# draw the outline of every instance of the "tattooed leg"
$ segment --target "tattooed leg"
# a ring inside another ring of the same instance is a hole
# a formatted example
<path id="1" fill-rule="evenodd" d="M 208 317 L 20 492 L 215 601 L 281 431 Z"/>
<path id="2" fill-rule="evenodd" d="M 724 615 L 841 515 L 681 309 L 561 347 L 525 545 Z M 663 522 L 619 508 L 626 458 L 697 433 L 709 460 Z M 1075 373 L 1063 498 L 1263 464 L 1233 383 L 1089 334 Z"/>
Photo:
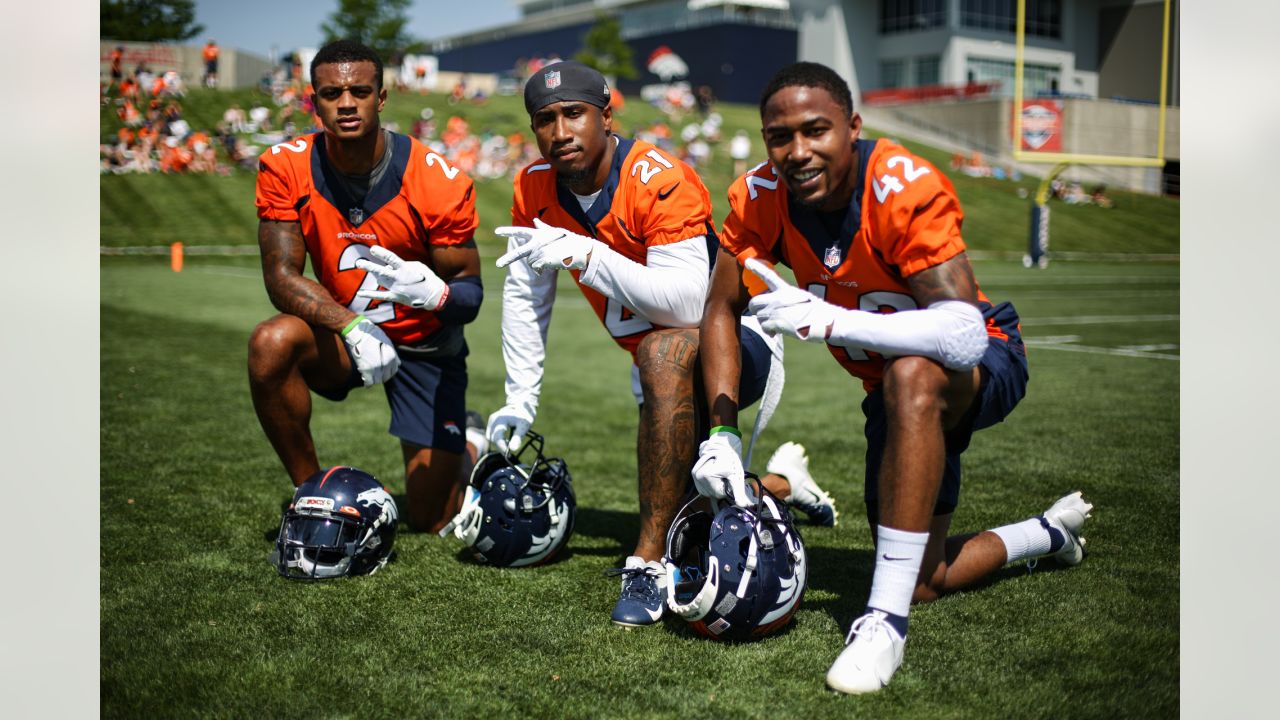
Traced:
<path id="1" fill-rule="evenodd" d="M 644 400 L 640 415 L 637 446 L 637 466 L 639 475 L 640 533 L 634 554 L 647 561 L 660 559 L 664 550 L 666 532 L 676 513 L 690 481 L 690 473 L 696 454 L 694 375 L 698 344 L 698 331 L 694 329 L 672 329 L 651 333 L 640 345 L 636 354 Z"/>

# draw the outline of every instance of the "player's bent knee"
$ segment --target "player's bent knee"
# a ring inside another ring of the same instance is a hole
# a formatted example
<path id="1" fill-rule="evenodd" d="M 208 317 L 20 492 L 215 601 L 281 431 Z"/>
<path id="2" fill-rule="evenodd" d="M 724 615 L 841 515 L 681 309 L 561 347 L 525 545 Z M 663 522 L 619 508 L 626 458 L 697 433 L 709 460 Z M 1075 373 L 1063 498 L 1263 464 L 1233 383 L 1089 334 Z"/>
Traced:
<path id="1" fill-rule="evenodd" d="M 886 408 L 891 412 L 906 412 L 912 414 L 923 412 L 932 414 L 941 412 L 943 394 L 947 385 L 946 371 L 937 363 L 924 357 L 907 356 L 895 359 L 886 366 L 883 382 Z"/>
<path id="2" fill-rule="evenodd" d="M 299 318 L 287 315 L 278 315 L 258 324 L 251 333 L 248 349 L 248 361 L 251 374 L 269 374 L 275 370 L 297 362 L 298 350 L 311 332 L 309 326 Z"/>
<path id="3" fill-rule="evenodd" d="M 697 354 L 697 331 L 689 329 L 665 329 L 650 333 L 638 345 L 635 357 L 642 382 L 667 382 L 687 376 L 691 377 Z"/>

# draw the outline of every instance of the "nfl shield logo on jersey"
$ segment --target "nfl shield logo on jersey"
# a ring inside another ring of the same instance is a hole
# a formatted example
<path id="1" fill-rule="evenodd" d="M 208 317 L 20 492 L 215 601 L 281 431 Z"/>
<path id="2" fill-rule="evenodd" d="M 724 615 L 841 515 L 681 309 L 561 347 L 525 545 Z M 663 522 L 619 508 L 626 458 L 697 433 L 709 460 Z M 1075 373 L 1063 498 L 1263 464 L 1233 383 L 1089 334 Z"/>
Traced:
<path id="1" fill-rule="evenodd" d="M 353 225 L 358 225 L 362 223 L 364 218 L 364 212 L 362 207 L 351 207 L 348 212 L 349 220 Z"/>
<path id="2" fill-rule="evenodd" d="M 548 89 L 554 89 L 560 86 L 561 82 L 561 76 L 560 71 L 556 70 L 552 71 L 548 71 L 544 76 L 545 87 Z"/>
<path id="3" fill-rule="evenodd" d="M 824 255 L 824 265 L 830 269 L 833 269 L 840 265 L 841 259 L 841 253 L 839 247 L 833 246 L 827 249 Z"/>

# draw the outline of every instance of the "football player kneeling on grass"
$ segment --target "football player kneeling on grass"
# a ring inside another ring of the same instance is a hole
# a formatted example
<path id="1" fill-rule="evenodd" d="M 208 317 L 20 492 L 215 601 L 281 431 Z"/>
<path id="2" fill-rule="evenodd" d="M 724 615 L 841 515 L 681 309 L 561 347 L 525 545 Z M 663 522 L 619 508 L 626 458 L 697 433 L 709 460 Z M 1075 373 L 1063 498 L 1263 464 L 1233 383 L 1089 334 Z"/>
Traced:
<path id="1" fill-rule="evenodd" d="M 378 118 L 386 98 L 379 56 L 359 43 L 342 40 L 323 46 L 312 61 L 313 101 L 324 130 L 274 146 L 260 157 L 256 201 L 263 272 L 267 293 L 280 313 L 256 326 L 249 343 L 248 364 L 251 393 L 259 422 L 296 487 L 320 469 L 310 427 L 312 392 L 332 401 L 343 401 L 352 389 L 382 384 L 391 409 L 390 432 L 401 440 L 411 526 L 437 532 L 460 507 L 469 465 L 487 443 L 479 430 L 465 433 L 466 346 L 462 327 L 476 318 L 483 294 L 473 234 L 478 224 L 472 180 L 416 140 L 382 129 Z M 302 274 L 309 255 L 316 281 Z"/>
<path id="2" fill-rule="evenodd" d="M 844 648 L 829 670 L 826 683 L 844 693 L 872 692 L 886 685 L 903 661 L 909 606 L 970 585 L 1013 561 L 1050 555 L 1070 566 L 1082 561 L 1081 528 L 1092 507 L 1077 492 L 1062 498 L 1040 516 L 985 532 L 947 536 L 960 488 L 960 457 L 975 431 L 1004 420 L 1024 394 L 1029 373 L 1017 313 L 1010 303 L 992 304 L 977 286 L 960 233 L 962 214 L 952 184 L 929 163 L 889 140 L 864 140 L 847 85 L 833 70 L 811 62 L 782 68 L 769 82 L 761 100 L 762 133 L 770 160 L 734 181 L 701 333 L 705 387 L 716 424 L 734 426 L 739 408 L 729 399 L 739 383 L 737 317 L 749 306 L 766 331 L 823 345 L 864 386 L 867 445 L 865 487 L 868 520 L 876 545 L 876 563 L 866 611 L 852 623 Z M 701 492 L 745 505 L 733 454 L 705 442 L 694 479 Z M 799 288 L 787 284 L 770 266 L 781 261 L 792 267 Z"/>
<path id="3" fill-rule="evenodd" d="M 568 271 L 614 341 L 633 356 L 632 389 L 640 406 L 637 442 L 641 533 L 623 565 L 620 595 L 610 619 L 625 627 L 655 624 L 664 612 L 667 581 L 662 559 L 665 536 L 689 486 L 698 438 L 706 436 L 705 410 L 700 411 L 693 387 L 698 351 L 697 327 L 702 315 L 715 240 L 710 198 L 704 184 L 690 167 L 651 144 L 614 135 L 609 86 L 600 73 L 580 63 L 565 61 L 543 67 L 528 80 L 523 97 L 542 158 L 519 171 L 515 183 L 511 226 L 496 229 L 508 242 L 508 251 L 497 263 L 508 270 L 503 292 L 502 339 L 506 371 L 506 405 L 489 417 L 488 436 L 498 449 L 518 448 L 538 409 L 548 330 L 558 271 Z M 773 464 L 766 480 L 779 496 L 798 505 L 820 524 L 835 524 L 834 502 L 810 479 L 804 449 L 794 445 Z M 761 398 L 772 364 L 781 364 L 781 343 L 771 343 L 751 321 L 742 323 L 743 405 Z"/>

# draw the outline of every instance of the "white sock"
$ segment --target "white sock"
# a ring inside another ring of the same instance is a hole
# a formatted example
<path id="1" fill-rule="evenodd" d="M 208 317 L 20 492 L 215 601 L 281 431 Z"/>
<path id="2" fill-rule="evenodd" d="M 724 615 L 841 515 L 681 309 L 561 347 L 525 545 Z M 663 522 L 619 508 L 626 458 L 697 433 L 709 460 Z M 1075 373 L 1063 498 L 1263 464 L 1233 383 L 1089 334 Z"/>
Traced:
<path id="1" fill-rule="evenodd" d="M 1049 553 L 1051 549 L 1051 535 L 1041 518 L 1037 517 L 1013 524 L 996 528 L 989 531 L 996 534 L 1004 543 L 1007 555 L 1006 564 L 1026 559 L 1038 557 Z"/>
<path id="2" fill-rule="evenodd" d="M 929 537 L 927 532 L 908 532 L 877 525 L 876 561 L 871 592 L 866 606 L 906 618 L 908 614 Z"/>

